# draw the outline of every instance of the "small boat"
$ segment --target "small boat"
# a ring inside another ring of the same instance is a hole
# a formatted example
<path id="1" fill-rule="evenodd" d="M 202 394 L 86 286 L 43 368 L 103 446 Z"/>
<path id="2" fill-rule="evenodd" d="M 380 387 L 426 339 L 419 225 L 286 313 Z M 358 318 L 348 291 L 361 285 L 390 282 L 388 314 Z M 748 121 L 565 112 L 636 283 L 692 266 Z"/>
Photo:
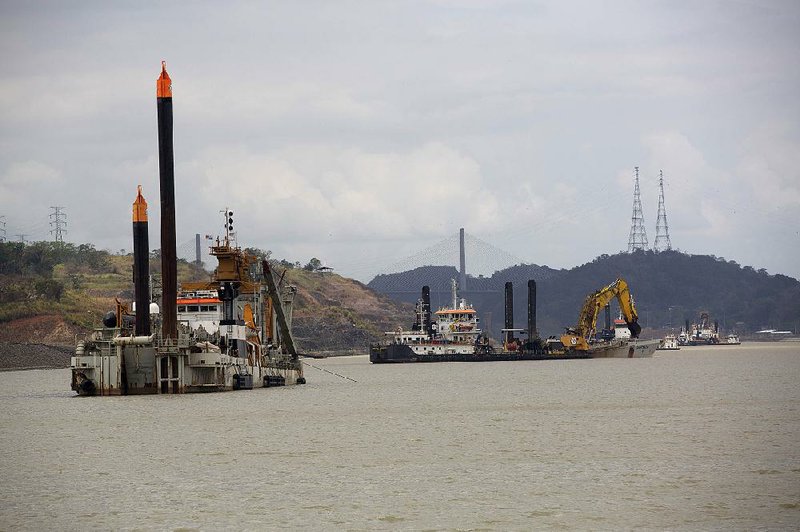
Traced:
<path id="1" fill-rule="evenodd" d="M 737 334 L 733 333 L 727 335 L 725 343 L 727 345 L 739 345 L 742 343 L 741 342 Z"/>
<path id="2" fill-rule="evenodd" d="M 681 350 L 678 344 L 678 340 L 674 334 L 667 334 L 663 339 L 660 345 L 656 350 Z"/>

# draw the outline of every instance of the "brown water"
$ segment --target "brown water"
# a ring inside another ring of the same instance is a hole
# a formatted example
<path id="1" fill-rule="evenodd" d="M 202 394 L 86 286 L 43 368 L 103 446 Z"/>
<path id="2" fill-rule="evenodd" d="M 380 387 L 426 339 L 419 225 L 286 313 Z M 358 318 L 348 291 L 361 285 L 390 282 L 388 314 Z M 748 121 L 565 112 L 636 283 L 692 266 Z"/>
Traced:
<path id="1" fill-rule="evenodd" d="M 642 359 L 371 365 L 365 356 L 309 362 L 357 380 L 357 384 L 307 366 L 307 386 L 199 395 L 104 398 L 73 398 L 67 369 L 0 373 L 0 529 L 443 529 L 529 530 L 546 528 L 589 529 L 793 529 L 800 525 L 800 343 L 687 348 Z"/>

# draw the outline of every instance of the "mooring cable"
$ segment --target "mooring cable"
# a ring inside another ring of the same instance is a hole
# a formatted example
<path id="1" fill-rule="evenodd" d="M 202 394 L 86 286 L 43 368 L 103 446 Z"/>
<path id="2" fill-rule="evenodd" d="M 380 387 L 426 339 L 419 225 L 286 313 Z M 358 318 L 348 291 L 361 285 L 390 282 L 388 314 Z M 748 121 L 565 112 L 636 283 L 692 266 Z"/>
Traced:
<path id="1" fill-rule="evenodd" d="M 349 377 L 345 376 L 339 374 L 328 370 L 307 362 L 306 361 L 302 361 L 302 363 L 306 365 L 316 369 L 333 375 L 339 377 L 343 379 L 349 380 L 353 382 L 359 382 Z"/>

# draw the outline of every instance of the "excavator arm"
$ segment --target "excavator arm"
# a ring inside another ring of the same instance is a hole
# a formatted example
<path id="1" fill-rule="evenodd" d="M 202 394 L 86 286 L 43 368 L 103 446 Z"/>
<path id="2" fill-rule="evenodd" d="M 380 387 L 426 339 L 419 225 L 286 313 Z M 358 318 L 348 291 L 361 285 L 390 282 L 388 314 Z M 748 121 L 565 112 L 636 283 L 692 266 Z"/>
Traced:
<path id="1" fill-rule="evenodd" d="M 561 339 L 565 348 L 584 351 L 589 349 L 588 340 L 595 333 L 597 317 L 601 309 L 614 298 L 618 300 L 621 311 L 633 338 L 637 338 L 642 329 L 638 322 L 638 317 L 633 300 L 627 283 L 620 278 L 604 288 L 587 296 L 582 307 L 579 317 L 577 326 L 573 329 L 568 329 L 566 334 Z"/>

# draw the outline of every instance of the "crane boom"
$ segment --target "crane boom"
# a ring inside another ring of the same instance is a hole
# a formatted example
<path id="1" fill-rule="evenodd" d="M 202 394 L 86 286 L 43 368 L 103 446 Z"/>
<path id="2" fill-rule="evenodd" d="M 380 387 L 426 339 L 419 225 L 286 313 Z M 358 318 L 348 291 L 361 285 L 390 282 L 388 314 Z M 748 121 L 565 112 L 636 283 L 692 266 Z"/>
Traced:
<path id="1" fill-rule="evenodd" d="M 614 298 L 618 300 L 621 311 L 633 338 L 637 338 L 642 329 L 638 322 L 638 317 L 632 296 L 627 283 L 623 279 L 619 278 L 614 282 L 598 291 L 592 293 L 587 296 L 582 307 L 576 328 L 568 328 L 566 334 L 560 338 L 565 348 L 585 351 L 589 349 L 588 339 L 596 333 L 596 321 L 600 310 Z"/>

